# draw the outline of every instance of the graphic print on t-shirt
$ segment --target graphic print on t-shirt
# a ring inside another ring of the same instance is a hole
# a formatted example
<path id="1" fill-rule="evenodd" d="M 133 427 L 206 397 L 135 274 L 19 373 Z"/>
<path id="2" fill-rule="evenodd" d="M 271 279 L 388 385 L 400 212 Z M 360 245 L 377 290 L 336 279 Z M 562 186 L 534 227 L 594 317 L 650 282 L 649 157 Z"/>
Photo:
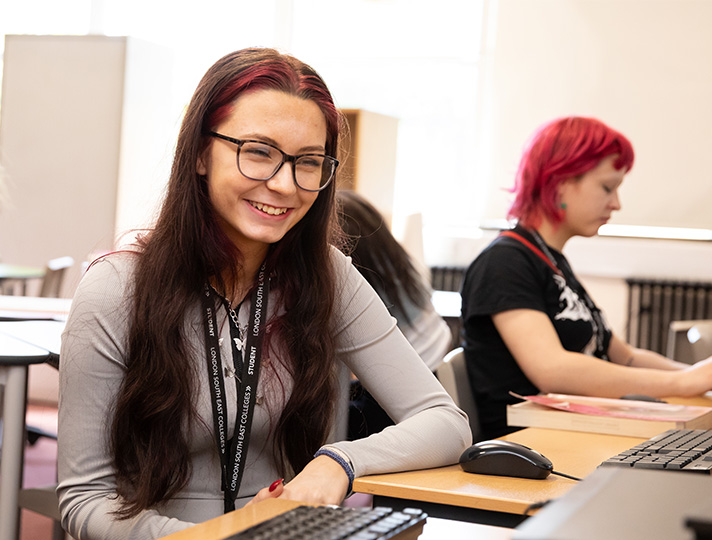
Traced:
<path id="1" fill-rule="evenodd" d="M 553 277 L 561 293 L 559 298 L 560 302 L 563 302 L 565 307 L 554 317 L 558 320 L 570 320 L 575 321 L 579 320 L 588 321 L 592 321 L 592 315 L 585 303 L 581 299 L 577 293 L 568 286 L 564 277 L 556 274 Z"/>
<path id="2" fill-rule="evenodd" d="M 569 287 L 564 277 L 554 273 L 553 278 L 560 291 L 559 300 L 564 307 L 555 316 L 556 320 L 584 321 L 591 322 L 593 329 L 591 340 L 587 344 L 581 352 L 592 356 L 596 350 L 597 324 L 589 308 L 576 292 Z"/>

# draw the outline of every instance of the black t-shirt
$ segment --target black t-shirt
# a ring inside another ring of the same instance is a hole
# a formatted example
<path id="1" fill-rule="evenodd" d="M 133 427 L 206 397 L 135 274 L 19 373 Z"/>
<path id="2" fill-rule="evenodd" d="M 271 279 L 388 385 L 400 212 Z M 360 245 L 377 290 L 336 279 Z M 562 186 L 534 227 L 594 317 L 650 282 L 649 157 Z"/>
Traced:
<path id="1" fill-rule="evenodd" d="M 553 248 L 544 244 L 523 228 L 518 227 L 513 230 L 542 251 L 541 256 L 515 238 L 499 236 L 475 259 L 466 272 L 461 291 L 464 345 L 468 373 L 478 409 L 483 438 L 493 438 L 517 430 L 506 425 L 506 405 L 520 401 L 509 394 L 509 390 L 521 395 L 537 394 L 539 390 L 524 374 L 506 347 L 492 321 L 493 314 L 515 309 L 532 309 L 546 313 L 551 320 L 564 348 L 605 359 L 611 337 L 611 331 L 603 316 L 574 275 L 564 256 Z M 562 275 L 557 274 L 546 261 L 547 252 Z"/>

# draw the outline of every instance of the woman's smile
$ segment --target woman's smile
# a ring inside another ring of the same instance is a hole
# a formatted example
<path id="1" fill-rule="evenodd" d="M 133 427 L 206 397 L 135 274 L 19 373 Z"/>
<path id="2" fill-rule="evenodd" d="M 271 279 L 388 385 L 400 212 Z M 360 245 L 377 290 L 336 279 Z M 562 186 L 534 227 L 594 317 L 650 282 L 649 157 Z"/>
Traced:
<path id="1" fill-rule="evenodd" d="M 243 175 L 237 163 L 237 148 L 234 142 L 217 138 L 212 141 L 198 162 L 197 172 L 207 178 L 210 199 L 217 215 L 217 221 L 234 244 L 243 252 L 264 253 L 269 245 L 279 241 L 307 214 L 319 193 L 298 188 L 294 178 L 295 168 L 286 162 L 267 180 L 255 180 Z M 234 139 L 262 141 L 291 155 L 297 155 L 311 152 L 324 153 L 326 141 L 326 121 L 319 107 L 312 101 L 279 91 L 269 89 L 244 94 L 235 101 L 229 116 L 214 129 Z M 261 159 L 261 154 L 255 154 L 254 160 Z"/>
<path id="2" fill-rule="evenodd" d="M 252 201 L 248 201 L 253 207 L 263 213 L 269 214 L 271 216 L 279 216 L 287 213 L 290 209 L 285 207 L 280 208 L 258 202 Z"/>

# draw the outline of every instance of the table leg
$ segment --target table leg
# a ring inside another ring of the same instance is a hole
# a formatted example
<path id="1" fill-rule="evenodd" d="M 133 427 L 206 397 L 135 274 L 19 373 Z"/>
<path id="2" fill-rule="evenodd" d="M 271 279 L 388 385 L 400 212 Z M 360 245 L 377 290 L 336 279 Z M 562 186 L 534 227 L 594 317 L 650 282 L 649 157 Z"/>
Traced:
<path id="1" fill-rule="evenodd" d="M 22 483 L 25 433 L 25 422 L 28 366 L 2 366 L 0 370 L 5 371 L 5 382 L 3 396 L 3 405 L 2 458 L 0 462 L 0 540 L 14 540 L 18 538 L 20 512 L 18 502 L 18 495 Z"/>

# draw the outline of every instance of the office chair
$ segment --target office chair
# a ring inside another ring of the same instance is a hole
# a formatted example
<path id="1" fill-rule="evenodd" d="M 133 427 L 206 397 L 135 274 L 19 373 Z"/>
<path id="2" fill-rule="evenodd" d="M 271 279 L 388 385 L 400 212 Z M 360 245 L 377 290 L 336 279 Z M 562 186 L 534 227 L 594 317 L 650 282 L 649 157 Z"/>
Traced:
<path id="1" fill-rule="evenodd" d="M 56 489 L 57 485 L 50 485 L 46 486 L 20 489 L 18 499 L 18 504 L 21 509 L 26 509 L 49 518 L 53 520 L 52 529 L 52 540 L 65 540 L 70 538 L 61 527 L 60 521 L 61 519 L 58 506 L 58 498 L 56 494 Z"/>
<path id="2" fill-rule="evenodd" d="M 61 288 L 64 278 L 66 270 L 74 265 L 74 259 L 68 255 L 50 260 L 47 264 L 39 293 L 39 297 L 45 297 L 58 298 L 61 294 Z M 45 431 L 33 426 L 27 426 L 27 437 L 30 444 L 34 445 L 40 437 L 45 437 L 56 440 L 56 435 Z M 58 368 L 55 364 L 53 367 Z"/>
<path id="3" fill-rule="evenodd" d="M 67 256 L 51 259 L 47 264 L 44 277 L 43 278 L 39 294 L 40 297 L 60 297 L 61 293 L 61 288 L 64 278 L 66 270 L 74 265 L 74 258 Z"/>
<path id="4" fill-rule="evenodd" d="M 443 362 L 436 372 L 437 377 L 457 406 L 461 409 L 468 415 L 473 441 L 477 441 L 480 434 L 480 429 L 477 409 L 466 368 L 464 351 L 462 347 L 457 347 L 445 355 Z"/>
<path id="5" fill-rule="evenodd" d="M 693 364 L 712 355 L 712 320 L 700 319 L 702 320 L 694 320 L 672 321 L 669 327 L 666 356 L 678 361 L 689 364 Z"/>

